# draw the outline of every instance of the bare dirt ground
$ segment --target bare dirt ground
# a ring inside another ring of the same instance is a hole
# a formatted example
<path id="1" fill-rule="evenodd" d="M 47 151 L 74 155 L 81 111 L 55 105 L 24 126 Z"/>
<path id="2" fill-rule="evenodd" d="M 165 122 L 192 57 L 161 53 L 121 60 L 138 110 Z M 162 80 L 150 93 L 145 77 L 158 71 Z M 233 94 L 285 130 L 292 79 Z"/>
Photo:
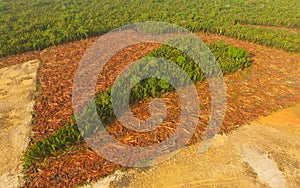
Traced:
<path id="1" fill-rule="evenodd" d="M 36 90 L 36 75 L 39 64 L 39 61 L 32 61 L 0 69 L 0 151 L 0 187 L 6 187 L 4 188 L 12 187 L 14 188 L 20 185 L 22 176 L 21 171 L 22 163 L 20 160 L 22 152 L 26 148 L 28 141 L 28 137 L 32 129 L 31 125 L 32 113 L 34 102 L 34 93 Z"/>
<path id="2" fill-rule="evenodd" d="M 293 107 L 276 112 L 266 117 L 262 117 L 257 121 L 253 122 L 238 129 L 227 135 L 217 135 L 211 147 L 206 152 L 200 152 L 201 144 L 197 144 L 193 146 L 183 149 L 173 158 L 151 168 L 142 170 L 138 169 L 132 169 L 125 173 L 121 179 L 110 183 L 110 187 L 275 187 L 300 187 L 300 154 L 299 150 L 300 146 L 300 104 Z M 102 187 L 95 184 L 93 187 Z M 98 185 L 101 185 L 99 181 Z"/>

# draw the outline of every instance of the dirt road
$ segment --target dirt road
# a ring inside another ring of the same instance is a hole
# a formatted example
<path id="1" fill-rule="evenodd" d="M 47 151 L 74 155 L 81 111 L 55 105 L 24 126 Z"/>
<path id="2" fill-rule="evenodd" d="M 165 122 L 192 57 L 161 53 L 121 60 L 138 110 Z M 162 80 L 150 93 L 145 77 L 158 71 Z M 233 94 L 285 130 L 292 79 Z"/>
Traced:
<path id="1" fill-rule="evenodd" d="M 34 103 L 34 93 L 36 89 L 36 77 L 37 69 L 39 65 L 39 61 L 32 61 L 0 69 L 0 151 L 0 187 L 10 188 L 9 187 L 14 188 L 21 184 L 21 178 L 22 176 L 21 171 L 22 163 L 20 160 L 22 151 L 26 148 L 27 140 L 32 128 L 31 123 L 32 116 L 31 114 Z"/>

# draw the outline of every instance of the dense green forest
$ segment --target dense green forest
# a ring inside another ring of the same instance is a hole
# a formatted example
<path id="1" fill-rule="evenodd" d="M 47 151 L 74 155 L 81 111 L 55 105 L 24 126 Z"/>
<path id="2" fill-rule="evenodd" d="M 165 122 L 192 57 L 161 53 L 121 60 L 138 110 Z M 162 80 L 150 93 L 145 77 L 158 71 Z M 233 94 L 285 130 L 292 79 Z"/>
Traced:
<path id="1" fill-rule="evenodd" d="M 66 0 L 62 1 L 56 0 L 28 0 L 24 1 L 14 0 L 0 0 L 0 57 L 23 52 L 43 49 L 49 46 L 56 45 L 67 42 L 98 35 L 108 32 L 120 26 L 139 21 L 164 21 L 180 25 L 194 32 L 202 31 L 216 33 L 230 36 L 245 40 L 256 42 L 266 45 L 291 51 L 300 51 L 300 33 L 287 29 L 278 29 L 257 27 L 253 25 L 277 26 L 287 28 L 300 28 L 300 0 L 216 0 L 212 1 L 202 0 L 125 0 Z"/>

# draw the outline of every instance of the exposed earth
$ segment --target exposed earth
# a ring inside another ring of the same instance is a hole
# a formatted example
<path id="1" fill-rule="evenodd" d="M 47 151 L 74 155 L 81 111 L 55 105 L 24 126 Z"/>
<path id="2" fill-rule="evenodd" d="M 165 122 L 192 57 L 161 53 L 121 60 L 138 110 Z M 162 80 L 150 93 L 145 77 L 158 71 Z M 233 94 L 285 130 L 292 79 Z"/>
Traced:
<path id="1" fill-rule="evenodd" d="M 0 69 L 0 151 L 0 187 L 10 188 L 9 187 L 14 188 L 22 184 L 22 163 L 20 160 L 22 155 L 22 151 L 27 148 L 28 138 L 32 129 L 31 125 L 32 113 L 36 88 L 36 77 L 39 61 L 36 60 Z"/>

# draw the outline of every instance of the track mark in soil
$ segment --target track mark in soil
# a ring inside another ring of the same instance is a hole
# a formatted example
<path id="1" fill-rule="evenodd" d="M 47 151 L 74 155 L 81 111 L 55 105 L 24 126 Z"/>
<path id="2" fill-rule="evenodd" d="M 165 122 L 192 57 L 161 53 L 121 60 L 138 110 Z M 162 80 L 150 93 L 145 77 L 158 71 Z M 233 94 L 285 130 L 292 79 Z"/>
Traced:
<path id="1" fill-rule="evenodd" d="M 243 150 L 243 157 L 254 170 L 257 174 L 259 179 L 263 182 L 267 183 L 269 185 L 273 188 L 281 188 L 286 186 L 286 181 L 282 173 L 278 168 L 274 162 L 275 161 L 270 160 L 266 154 L 263 154 L 258 151 L 254 149 L 247 148 Z"/>

